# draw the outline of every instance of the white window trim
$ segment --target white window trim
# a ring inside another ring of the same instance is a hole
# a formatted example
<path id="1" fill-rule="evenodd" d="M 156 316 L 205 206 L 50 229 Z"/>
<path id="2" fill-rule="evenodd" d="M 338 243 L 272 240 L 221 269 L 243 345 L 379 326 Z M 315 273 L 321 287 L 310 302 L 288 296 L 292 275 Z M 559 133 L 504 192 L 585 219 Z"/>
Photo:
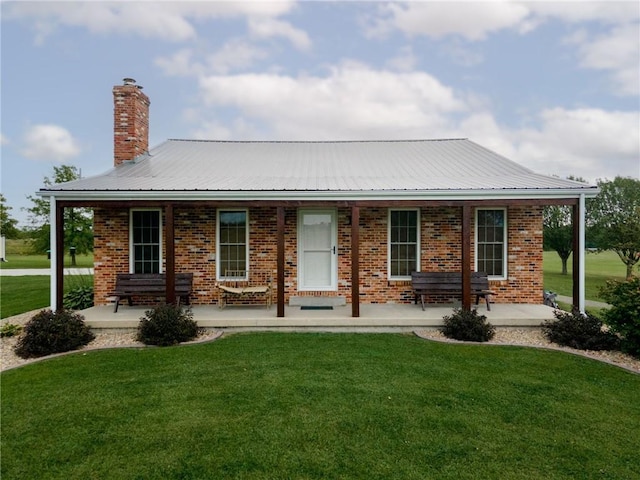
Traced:
<path id="1" fill-rule="evenodd" d="M 388 208 L 387 225 L 387 274 L 388 280 L 401 281 L 411 280 L 411 276 L 392 276 L 391 271 L 391 213 L 397 211 L 414 211 L 417 215 L 417 248 L 416 271 L 421 271 L 421 209 L 417 208 Z"/>
<path id="2" fill-rule="evenodd" d="M 220 256 L 220 212 L 244 212 L 246 217 L 245 246 L 246 270 L 246 274 L 244 278 L 239 278 L 236 280 L 248 280 L 249 276 L 250 257 L 249 256 L 249 235 L 250 233 L 249 210 L 245 208 L 218 208 L 216 212 L 216 234 L 215 232 L 216 240 L 216 279 L 220 281 L 225 279 L 220 270 L 220 263 L 221 265 Z"/>
<path id="3" fill-rule="evenodd" d="M 504 237 L 503 260 L 503 270 L 502 275 L 490 275 L 487 277 L 491 280 L 506 280 L 508 277 L 508 265 L 507 261 L 508 257 L 508 244 L 509 240 L 508 235 L 508 211 L 506 207 L 486 207 L 484 208 L 476 208 L 475 214 L 474 237 L 474 247 L 475 251 L 474 256 L 474 270 L 477 271 L 478 267 L 478 215 L 480 211 L 491 211 L 500 210 L 504 212 L 503 239 Z"/>
<path id="4" fill-rule="evenodd" d="M 160 247 L 159 256 L 159 272 L 163 274 L 163 261 L 164 257 L 163 250 L 163 219 L 162 210 L 159 208 L 131 208 L 129 212 L 129 273 L 135 273 L 135 265 L 133 235 L 133 213 L 141 211 L 156 211 L 159 215 L 159 243 Z"/>

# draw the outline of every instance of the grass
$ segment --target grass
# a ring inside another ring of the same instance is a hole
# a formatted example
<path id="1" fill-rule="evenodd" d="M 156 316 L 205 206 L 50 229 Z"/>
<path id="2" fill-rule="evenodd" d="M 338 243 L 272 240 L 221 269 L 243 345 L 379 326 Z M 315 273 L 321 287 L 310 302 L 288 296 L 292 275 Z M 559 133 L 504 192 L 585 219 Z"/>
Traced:
<path id="1" fill-rule="evenodd" d="M 51 263 L 47 256 L 46 251 L 41 254 L 33 254 L 31 243 L 28 239 L 6 239 L 6 258 L 7 262 L 0 262 L 0 269 L 17 269 L 40 268 L 50 268 Z M 76 267 L 81 268 L 93 268 L 93 254 L 88 255 L 76 255 Z M 64 267 L 71 267 L 71 257 L 67 254 L 64 258 Z"/>
<path id="2" fill-rule="evenodd" d="M 99 479 L 181 479 L 202 478 L 249 479 L 315 478 L 412 479 L 587 479 L 639 478 L 637 453 L 640 449 L 640 405 L 637 401 L 640 377 L 609 365 L 560 352 L 510 347 L 437 344 L 406 335 L 256 333 L 232 335 L 211 344 L 162 348 L 91 351 L 49 360 L 2 373 L 2 478 Z"/>
<path id="3" fill-rule="evenodd" d="M 0 277 L 0 320 L 11 316 L 38 309 L 50 307 L 50 276 L 34 275 L 36 276 L 4 276 Z M 93 285 L 93 275 L 68 275 L 65 279 L 64 289 L 65 293 L 74 288 L 80 285 Z"/>
<path id="4" fill-rule="evenodd" d="M 600 295 L 600 290 L 608 280 L 616 280 L 625 281 L 626 267 L 615 252 L 611 251 L 596 253 L 588 253 L 585 258 L 585 293 L 586 299 L 605 302 Z M 560 258 L 556 252 L 544 252 L 543 264 L 544 276 L 544 289 L 566 296 L 572 296 L 572 257 L 570 256 L 568 262 L 568 275 L 562 275 L 562 266 Z"/>
<path id="5" fill-rule="evenodd" d="M 6 262 L 0 262 L 0 269 L 34 269 L 51 268 L 51 262 L 46 255 L 35 255 L 31 254 L 27 255 L 15 255 L 7 254 Z M 76 255 L 76 266 L 73 268 L 93 268 L 93 255 Z M 71 267 L 71 256 L 64 256 L 64 267 L 67 268 Z"/>

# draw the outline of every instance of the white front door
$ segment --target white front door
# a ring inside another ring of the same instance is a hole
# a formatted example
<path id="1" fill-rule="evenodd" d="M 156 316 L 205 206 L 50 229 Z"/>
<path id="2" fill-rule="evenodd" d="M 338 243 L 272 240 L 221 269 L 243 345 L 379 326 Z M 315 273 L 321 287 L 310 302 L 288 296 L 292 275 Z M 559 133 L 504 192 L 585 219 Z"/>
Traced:
<path id="1" fill-rule="evenodd" d="M 337 241 L 336 214 L 335 210 L 299 210 L 298 221 L 298 252 L 299 256 L 298 267 L 298 280 L 299 290 L 307 291 L 312 290 L 324 291 L 337 290 Z"/>

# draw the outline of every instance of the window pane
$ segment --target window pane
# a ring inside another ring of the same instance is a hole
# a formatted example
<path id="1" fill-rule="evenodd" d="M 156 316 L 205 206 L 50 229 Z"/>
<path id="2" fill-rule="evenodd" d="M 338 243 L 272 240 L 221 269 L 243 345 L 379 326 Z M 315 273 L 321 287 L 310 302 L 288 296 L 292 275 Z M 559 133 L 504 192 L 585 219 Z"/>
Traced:
<path id="1" fill-rule="evenodd" d="M 502 210 L 479 210 L 477 217 L 477 243 L 476 247 L 477 255 L 477 269 L 490 275 L 495 276 L 505 276 L 504 267 L 505 237 L 505 212 Z"/>
<path id="2" fill-rule="evenodd" d="M 390 263 L 389 268 L 391 276 L 405 277 L 410 275 L 412 271 L 415 271 L 418 261 L 418 212 L 407 210 L 390 211 L 390 226 L 390 243 L 389 247 L 390 259 Z"/>
<path id="3" fill-rule="evenodd" d="M 247 270 L 246 252 L 247 246 L 246 242 L 247 214 L 243 211 L 221 211 L 219 214 L 219 223 L 218 234 L 219 250 L 218 254 L 219 270 L 220 275 L 224 276 L 227 270 Z"/>
<path id="4" fill-rule="evenodd" d="M 159 273 L 160 269 L 161 256 L 160 251 L 160 212 L 151 210 L 149 211 L 132 211 L 131 217 L 132 221 L 131 231 L 132 239 L 133 261 L 133 269 L 135 273 Z"/>

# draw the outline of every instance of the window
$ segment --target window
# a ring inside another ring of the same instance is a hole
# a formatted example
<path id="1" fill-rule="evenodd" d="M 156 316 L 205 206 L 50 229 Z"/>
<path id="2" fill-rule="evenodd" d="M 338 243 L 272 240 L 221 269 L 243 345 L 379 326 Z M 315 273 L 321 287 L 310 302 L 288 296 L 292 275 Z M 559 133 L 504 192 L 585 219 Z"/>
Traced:
<path id="1" fill-rule="evenodd" d="M 134 273 L 161 273 L 161 246 L 162 242 L 161 235 L 161 215 L 159 210 L 131 210 L 130 215 L 130 223 L 131 227 L 130 236 L 131 245 L 130 254 L 130 270 Z"/>
<path id="2" fill-rule="evenodd" d="M 476 212 L 476 271 L 487 273 L 491 277 L 495 277 L 506 278 L 506 251 L 507 253 L 506 242 L 507 235 L 506 226 L 506 209 L 478 209 Z"/>
<path id="3" fill-rule="evenodd" d="M 224 277 L 227 270 L 242 270 L 246 271 L 248 268 L 248 214 L 246 210 L 218 210 L 217 239 L 217 271 L 218 278 Z"/>
<path id="4" fill-rule="evenodd" d="M 405 279 L 410 277 L 413 271 L 418 271 L 420 263 L 419 258 L 420 245 L 419 240 L 419 214 L 418 210 L 389 210 L 389 278 Z"/>

